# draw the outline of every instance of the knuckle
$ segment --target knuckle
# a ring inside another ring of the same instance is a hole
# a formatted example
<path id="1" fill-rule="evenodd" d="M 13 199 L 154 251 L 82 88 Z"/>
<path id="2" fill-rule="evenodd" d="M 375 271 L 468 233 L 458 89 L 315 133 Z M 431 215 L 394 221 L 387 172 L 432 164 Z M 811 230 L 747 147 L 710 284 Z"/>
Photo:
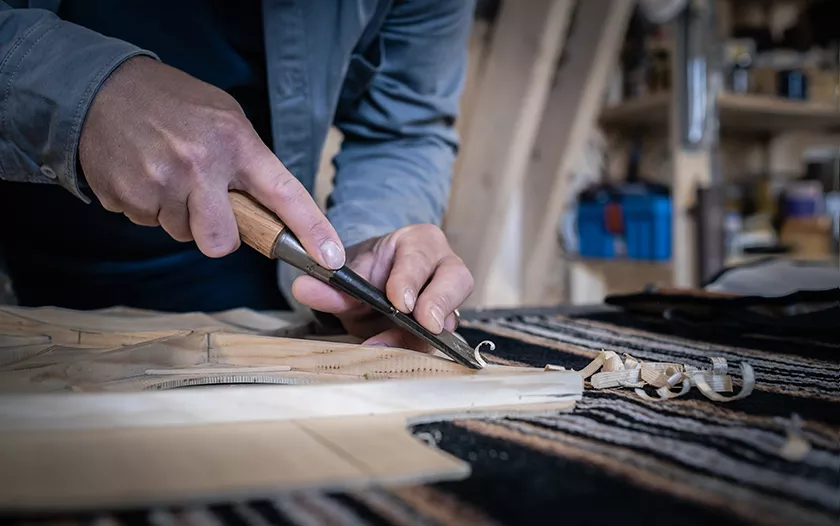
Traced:
<path id="1" fill-rule="evenodd" d="M 107 191 L 94 192 L 98 200 L 104 209 L 113 213 L 118 213 L 122 212 L 121 204 L 118 198 L 117 198 L 110 189 Z"/>
<path id="2" fill-rule="evenodd" d="M 243 136 L 243 130 L 246 126 L 246 119 L 237 105 L 234 109 L 228 108 L 220 109 L 214 112 L 210 118 L 211 124 L 211 128 L 215 136 L 229 144 L 238 144 Z"/>
<path id="3" fill-rule="evenodd" d="M 474 286 L 474 278 L 470 270 L 466 266 L 462 260 L 456 256 L 453 256 L 453 271 L 458 282 L 465 285 L 467 289 L 472 290 Z"/>
<path id="4" fill-rule="evenodd" d="M 109 200 L 114 208 L 128 211 L 136 215 L 147 215 L 156 208 L 157 196 L 157 192 L 150 192 L 129 183 L 124 178 L 120 178 L 112 184 Z"/>
<path id="5" fill-rule="evenodd" d="M 270 195 L 277 199 L 281 202 L 287 204 L 292 204 L 300 201 L 303 197 L 304 191 L 293 177 L 284 174 L 275 178 L 269 190 Z"/>
<path id="6" fill-rule="evenodd" d="M 433 242 L 436 244 L 440 243 L 441 241 L 445 241 L 445 236 L 443 232 L 440 228 L 435 225 L 431 224 L 421 224 L 416 226 L 416 232 L 423 238 Z"/>
<path id="7" fill-rule="evenodd" d="M 418 250 L 413 252 L 409 261 L 411 262 L 411 267 L 417 269 L 422 269 L 423 272 L 430 272 L 435 267 L 435 263 L 428 253 L 422 250 Z"/>
<path id="8" fill-rule="evenodd" d="M 474 278 L 470 271 L 464 267 L 462 271 L 462 277 L 460 277 L 460 282 L 463 283 L 464 287 L 468 292 L 472 292 L 474 288 L 475 283 L 474 282 Z"/>
<path id="9" fill-rule="evenodd" d="M 210 150 L 207 145 L 201 143 L 196 141 L 185 141 L 173 145 L 174 155 L 174 165 L 184 171 L 193 173 L 201 171 L 202 167 L 206 165 L 210 156 Z M 169 168 L 162 170 L 156 170 L 159 172 L 169 172 Z"/>
<path id="10" fill-rule="evenodd" d="M 307 232 L 311 238 L 315 239 L 317 243 L 325 240 L 330 237 L 329 229 L 327 225 L 324 221 L 316 219 L 310 222 L 307 227 Z"/>
<path id="11" fill-rule="evenodd" d="M 175 174 L 179 173 L 181 166 L 174 166 L 178 163 L 152 163 L 146 162 L 144 165 L 145 180 L 150 187 L 159 190 L 163 189 L 171 185 L 172 178 Z"/>
<path id="12" fill-rule="evenodd" d="M 237 239 L 218 230 L 211 230 L 206 235 L 204 242 L 205 249 L 211 257 L 219 257 L 227 255 L 235 251 L 238 245 Z"/>

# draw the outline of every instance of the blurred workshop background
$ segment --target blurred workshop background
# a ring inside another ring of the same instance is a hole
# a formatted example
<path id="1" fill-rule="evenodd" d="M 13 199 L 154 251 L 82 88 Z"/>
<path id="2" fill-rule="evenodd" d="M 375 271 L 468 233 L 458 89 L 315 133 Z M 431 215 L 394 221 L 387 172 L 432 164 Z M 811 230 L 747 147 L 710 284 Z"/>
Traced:
<path id="1" fill-rule="evenodd" d="M 822 276 L 840 276 L 840 98 L 840 0 L 497 0 L 478 2 L 469 49 L 469 66 L 458 127 L 463 142 L 455 168 L 450 205 L 443 225 L 453 245 L 472 270 L 477 284 L 469 305 L 475 307 L 598 303 L 608 294 L 640 290 L 646 286 L 699 287 L 710 282 L 724 268 L 771 259 L 781 265 L 818 269 Z M 341 139 L 333 131 L 325 148 L 316 198 L 323 205 L 330 190 L 331 160 Z M 10 284 L 0 276 L 0 302 L 14 302 Z"/>

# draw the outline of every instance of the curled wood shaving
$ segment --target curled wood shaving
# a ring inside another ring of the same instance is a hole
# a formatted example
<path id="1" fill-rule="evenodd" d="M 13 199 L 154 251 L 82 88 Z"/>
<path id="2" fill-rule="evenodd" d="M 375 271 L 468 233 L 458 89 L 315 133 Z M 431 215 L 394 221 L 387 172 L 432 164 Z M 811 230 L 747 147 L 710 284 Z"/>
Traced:
<path id="1" fill-rule="evenodd" d="M 579 373 L 585 379 L 589 378 L 591 386 L 596 389 L 623 387 L 634 388 L 637 395 L 648 401 L 670 400 L 687 394 L 692 387 L 697 387 L 700 392 L 709 399 L 720 402 L 726 402 L 742 399 L 750 395 L 755 385 L 755 374 L 751 366 L 745 362 L 740 365 L 742 376 L 742 387 L 740 393 L 730 396 L 725 396 L 718 393 L 733 391 L 732 378 L 729 374 L 727 361 L 721 357 L 711 357 L 712 369 L 701 369 L 696 367 L 674 363 L 656 362 L 643 362 L 627 354 L 623 360 L 614 351 L 603 351 Z M 658 398 L 649 395 L 643 388 L 647 386 L 655 387 Z"/>
<path id="2" fill-rule="evenodd" d="M 485 345 L 489 346 L 489 351 L 495 350 L 495 345 L 492 341 L 484 340 L 477 345 L 474 349 L 475 357 L 476 361 L 483 367 L 486 367 L 487 365 L 486 361 L 483 359 L 480 353 L 480 349 Z"/>

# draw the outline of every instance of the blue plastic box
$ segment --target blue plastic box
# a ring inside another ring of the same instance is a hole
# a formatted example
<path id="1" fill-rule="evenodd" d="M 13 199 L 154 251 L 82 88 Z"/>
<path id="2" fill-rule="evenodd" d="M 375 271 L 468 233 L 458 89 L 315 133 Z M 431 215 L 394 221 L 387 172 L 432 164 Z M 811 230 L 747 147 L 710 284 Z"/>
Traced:
<path id="1" fill-rule="evenodd" d="M 670 198 L 666 196 L 654 195 L 644 196 L 627 196 L 623 198 L 622 203 L 628 257 L 632 259 L 657 261 L 670 259 L 671 255 L 672 225 L 671 218 L 672 210 Z"/>
<path id="2" fill-rule="evenodd" d="M 611 233 L 606 226 L 606 213 L 607 203 L 593 202 L 578 203 L 577 224 L 580 256 L 584 257 L 604 259 L 609 259 L 622 256 L 615 247 L 622 247 L 629 259 L 656 261 L 668 260 L 671 256 L 671 201 L 668 196 L 656 195 L 633 195 L 621 197 L 623 233 Z"/>
<path id="3" fill-rule="evenodd" d="M 584 257 L 597 258 L 615 258 L 615 250 L 616 240 L 614 235 L 607 231 L 605 223 L 606 203 L 587 202 L 578 204 L 577 217 L 577 224 L 580 255 Z"/>

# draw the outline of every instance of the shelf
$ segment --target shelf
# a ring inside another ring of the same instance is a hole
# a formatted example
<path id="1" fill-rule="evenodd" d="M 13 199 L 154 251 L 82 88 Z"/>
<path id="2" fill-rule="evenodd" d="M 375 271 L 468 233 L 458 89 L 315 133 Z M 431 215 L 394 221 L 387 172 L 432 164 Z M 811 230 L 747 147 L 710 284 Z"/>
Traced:
<path id="1" fill-rule="evenodd" d="M 672 261 L 652 262 L 620 258 L 614 259 L 584 259 L 571 260 L 569 298 L 572 304 L 585 304 L 600 303 L 607 295 L 639 292 L 649 285 L 671 286 L 673 282 Z"/>
<path id="2" fill-rule="evenodd" d="M 725 266 L 730 267 L 753 264 L 766 259 L 786 260 L 796 262 L 819 263 L 840 268 L 840 257 L 824 256 L 816 256 L 789 254 L 783 254 L 779 255 L 745 255 L 731 256 L 726 259 Z"/>
<path id="3" fill-rule="evenodd" d="M 603 270 L 613 270 L 620 267 L 624 271 L 639 271 L 643 272 L 652 271 L 670 271 L 671 267 L 671 260 L 658 261 L 638 260 L 620 257 L 605 259 L 583 257 L 579 257 L 570 261 L 581 264 L 594 269 Z"/>
<path id="4" fill-rule="evenodd" d="M 722 133 L 756 134 L 764 135 L 790 131 L 820 131 L 827 132 L 840 131 L 840 112 L 832 106 L 825 104 L 787 100 L 768 96 L 723 94 L 717 99 Z M 669 124 L 671 96 L 667 92 L 641 98 L 605 108 L 599 120 L 604 128 L 627 132 L 635 132 L 658 127 L 666 131 Z"/>

